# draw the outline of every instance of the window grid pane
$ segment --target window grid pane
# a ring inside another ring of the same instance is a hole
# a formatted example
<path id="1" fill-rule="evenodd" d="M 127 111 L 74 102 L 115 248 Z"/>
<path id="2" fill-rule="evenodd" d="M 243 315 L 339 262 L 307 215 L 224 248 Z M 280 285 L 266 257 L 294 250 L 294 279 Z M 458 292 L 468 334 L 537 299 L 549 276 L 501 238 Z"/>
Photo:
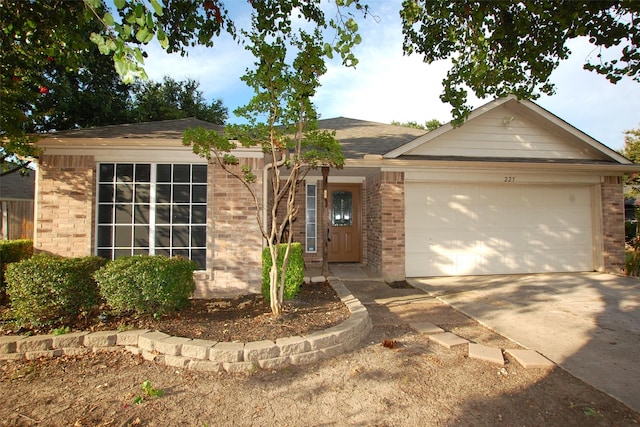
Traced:
<path id="1" fill-rule="evenodd" d="M 111 259 L 121 256 L 137 254 L 163 254 L 169 256 L 183 256 L 194 260 L 200 269 L 206 269 L 206 217 L 207 165 L 169 164 L 156 164 L 106 163 L 98 165 L 97 247 L 96 254 Z"/>
<path id="2" fill-rule="evenodd" d="M 317 253 L 317 184 L 307 184 L 306 189 L 306 236 L 305 249 L 307 253 Z"/>

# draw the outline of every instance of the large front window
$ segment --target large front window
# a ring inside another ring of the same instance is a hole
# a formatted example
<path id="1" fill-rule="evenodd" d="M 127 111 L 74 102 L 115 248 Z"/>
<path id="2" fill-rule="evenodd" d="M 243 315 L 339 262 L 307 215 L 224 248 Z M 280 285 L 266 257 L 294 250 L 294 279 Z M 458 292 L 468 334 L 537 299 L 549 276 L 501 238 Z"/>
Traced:
<path id="1" fill-rule="evenodd" d="M 200 269 L 206 269 L 206 259 L 207 166 L 198 164 L 158 164 L 102 163 L 98 169 L 97 250 L 97 254 L 108 259 L 137 254 L 159 254 L 169 256 L 180 256 L 194 260 Z"/>

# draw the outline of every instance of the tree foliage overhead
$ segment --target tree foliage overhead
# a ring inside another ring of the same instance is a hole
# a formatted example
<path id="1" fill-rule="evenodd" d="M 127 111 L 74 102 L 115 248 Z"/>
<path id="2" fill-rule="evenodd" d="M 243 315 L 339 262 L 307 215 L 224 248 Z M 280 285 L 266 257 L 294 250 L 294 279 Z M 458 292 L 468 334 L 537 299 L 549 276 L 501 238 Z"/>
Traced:
<path id="1" fill-rule="evenodd" d="M 423 125 L 415 121 L 404 122 L 394 121 L 391 122 L 392 125 L 402 126 L 417 129 L 423 129 L 429 131 L 429 132 L 438 128 L 443 125 L 439 120 L 435 119 L 427 120 Z"/>
<path id="2" fill-rule="evenodd" d="M 184 81 L 177 81 L 165 75 L 163 82 L 145 81 L 137 81 L 132 89 L 133 95 L 131 110 L 131 121 L 136 122 L 141 122 L 165 120 L 193 117 L 216 124 L 223 125 L 228 117 L 228 110 L 220 99 L 207 103 L 203 96 L 203 92 L 199 89 L 200 83 L 192 78 Z"/>
<path id="3" fill-rule="evenodd" d="M 50 83 L 51 73 L 55 69 L 62 71 L 77 70 L 84 62 L 91 45 L 88 40 L 87 33 L 100 30 L 100 26 L 95 23 L 83 3 L 58 0 L 39 2 L 16 0 L 5 0 L 0 3 L 0 89 L 0 135 L 1 143 L 0 156 L 4 170 L 5 160 L 18 161 L 17 165 L 23 165 L 29 162 L 18 160 L 15 155 L 27 157 L 37 155 L 39 150 L 33 145 L 35 138 L 27 134 L 35 124 L 32 120 L 34 108 L 43 96 L 47 96 L 51 92 Z"/>
<path id="4" fill-rule="evenodd" d="M 33 133 L 126 123 L 130 121 L 130 86 L 123 83 L 113 67 L 111 60 L 98 52 L 95 46 L 89 45 L 83 56 L 83 66 L 77 69 L 71 69 L 63 64 L 59 64 L 52 57 L 47 66 L 42 68 L 43 85 L 38 96 L 24 113 L 27 118 L 23 128 L 29 133 Z"/>
<path id="5" fill-rule="evenodd" d="M 145 121 L 195 117 L 218 124 L 224 124 L 229 112 L 219 99 L 210 103 L 205 102 L 197 81 L 189 79 L 183 82 L 167 79 L 162 83 L 147 81 L 131 85 L 124 84 L 114 68 L 112 58 L 106 56 L 88 39 L 91 32 L 104 29 L 82 2 L 62 2 L 50 1 L 39 4 L 17 0 L 0 3 L 2 14 L 2 60 L 0 64 L 0 88 L 2 96 L 0 104 L 0 161 L 2 168 L 0 176 L 17 171 L 26 171 L 31 159 L 41 154 L 34 143 L 39 133 L 78 128 Z"/>
<path id="6" fill-rule="evenodd" d="M 640 127 L 638 128 L 625 131 L 624 142 L 625 144 L 620 153 L 636 164 L 640 164 Z M 627 178 L 626 183 L 628 188 L 624 196 L 636 198 L 640 196 L 640 176 L 635 174 Z"/>
<path id="7" fill-rule="evenodd" d="M 554 94 L 554 86 L 549 78 L 552 72 L 571 53 L 566 42 L 577 37 L 586 37 L 594 47 L 594 56 L 588 59 L 583 68 L 602 74 L 613 84 L 625 77 L 640 82 L 640 2 L 632 0 L 620 1 L 529 0 L 523 1 L 452 1 L 404 0 L 401 11 L 404 39 L 403 47 L 406 54 L 422 54 L 426 63 L 447 59 L 451 61 L 451 67 L 443 81 L 444 88 L 441 99 L 451 105 L 455 122 L 460 124 L 472 110 L 467 104 L 467 88 L 471 89 L 479 99 L 489 96 L 499 97 L 513 93 L 520 98 L 535 99 L 542 93 L 549 95 Z M 615 51 L 615 57 L 609 59 L 611 52 L 603 52 L 609 48 Z"/>
<path id="8" fill-rule="evenodd" d="M 627 158 L 636 164 L 640 164 L 640 127 L 636 129 L 631 129 L 624 132 L 625 136 L 624 138 L 625 146 L 623 147 L 622 154 Z"/>
<path id="9" fill-rule="evenodd" d="M 103 10 L 102 0 L 83 0 L 106 31 L 91 34 L 91 39 L 99 48 L 102 53 L 112 55 L 116 69 L 126 82 L 132 82 L 138 77 L 145 78 L 144 61 L 146 54 L 143 46 L 155 39 L 168 53 L 177 52 L 185 56 L 188 47 L 199 45 L 214 47 L 214 40 L 225 32 L 242 43 L 247 32 L 237 26 L 236 17 L 231 16 L 223 0 L 147 0 L 113 0 L 115 10 Z M 341 13 L 351 8 L 363 12 L 365 17 L 368 12 L 368 6 L 361 4 L 359 0 L 333 0 L 338 10 L 336 17 L 327 19 L 319 0 L 249 0 L 243 9 L 249 8 L 251 14 L 258 17 L 261 31 L 288 36 L 292 35 L 294 21 L 305 22 L 322 29 L 332 28 L 335 32 L 335 38 L 322 44 L 324 54 L 330 57 L 335 53 L 341 58 L 344 65 L 355 66 L 358 62 L 351 49 L 361 41 L 356 20 L 351 12 Z"/>

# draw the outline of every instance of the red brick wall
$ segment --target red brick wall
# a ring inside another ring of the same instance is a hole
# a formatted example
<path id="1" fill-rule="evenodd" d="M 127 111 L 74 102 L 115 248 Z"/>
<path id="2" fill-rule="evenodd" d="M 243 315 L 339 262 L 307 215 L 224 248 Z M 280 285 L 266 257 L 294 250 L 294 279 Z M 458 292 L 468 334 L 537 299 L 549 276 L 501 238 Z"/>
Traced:
<path id="1" fill-rule="evenodd" d="M 405 278 L 405 231 L 404 172 L 382 172 L 381 190 L 382 210 L 382 273 L 383 277 L 389 280 L 400 280 Z"/>
<path id="2" fill-rule="evenodd" d="M 605 177 L 604 181 L 601 186 L 603 255 L 603 267 L 605 272 L 619 273 L 623 273 L 625 268 L 625 241 L 624 218 L 624 202 L 623 189 L 620 177 Z"/>
<path id="3" fill-rule="evenodd" d="M 235 295 L 243 293 L 260 292 L 262 237 L 257 224 L 257 211 L 253 197 L 240 181 L 227 174 L 217 163 L 211 162 L 208 180 L 208 205 L 207 262 L 208 271 L 195 273 L 197 287 L 195 297 L 204 298 Z M 36 251 L 71 257 L 92 255 L 94 246 L 95 162 L 93 156 L 46 156 L 41 157 L 37 176 L 36 217 L 34 244 Z M 258 178 L 255 186 L 258 197 L 262 197 L 262 159 L 240 159 L 240 166 L 246 164 L 252 167 Z"/>
<path id="4" fill-rule="evenodd" d="M 92 255 L 94 220 L 93 216 L 95 179 L 95 162 L 93 156 L 78 156 L 44 155 L 40 158 L 37 176 L 36 211 L 36 221 L 34 236 L 34 246 L 36 251 L 73 257 Z"/>
<path id="5" fill-rule="evenodd" d="M 208 265 L 211 269 L 211 277 L 196 277 L 197 286 L 196 297 L 208 297 L 260 292 L 262 263 L 261 256 L 263 239 L 257 223 L 257 210 L 254 199 L 248 189 L 236 178 L 230 175 L 216 163 L 212 162 L 209 166 L 209 223 L 208 234 L 209 256 Z M 244 165 L 249 165 L 257 176 L 257 182 L 253 184 L 257 197 L 262 198 L 262 173 L 263 163 L 262 159 L 250 159 L 240 158 L 239 168 Z"/>
<path id="6" fill-rule="evenodd" d="M 365 187 L 365 198 L 366 208 L 364 228 L 367 237 L 366 242 L 365 263 L 378 272 L 387 280 L 399 280 L 405 278 L 405 263 L 404 188 L 404 172 L 382 172 L 367 179 Z"/>

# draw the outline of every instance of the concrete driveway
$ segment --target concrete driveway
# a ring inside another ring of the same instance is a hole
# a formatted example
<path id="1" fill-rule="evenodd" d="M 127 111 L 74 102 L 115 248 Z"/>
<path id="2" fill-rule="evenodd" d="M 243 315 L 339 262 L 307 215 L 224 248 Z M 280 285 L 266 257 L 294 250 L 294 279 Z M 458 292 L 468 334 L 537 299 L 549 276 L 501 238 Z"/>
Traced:
<path id="1" fill-rule="evenodd" d="M 408 279 L 412 285 L 435 296 L 504 336 L 528 348 L 538 351 L 573 375 L 621 401 L 640 413 L 640 279 L 597 273 L 558 274 L 485 276 Z"/>

